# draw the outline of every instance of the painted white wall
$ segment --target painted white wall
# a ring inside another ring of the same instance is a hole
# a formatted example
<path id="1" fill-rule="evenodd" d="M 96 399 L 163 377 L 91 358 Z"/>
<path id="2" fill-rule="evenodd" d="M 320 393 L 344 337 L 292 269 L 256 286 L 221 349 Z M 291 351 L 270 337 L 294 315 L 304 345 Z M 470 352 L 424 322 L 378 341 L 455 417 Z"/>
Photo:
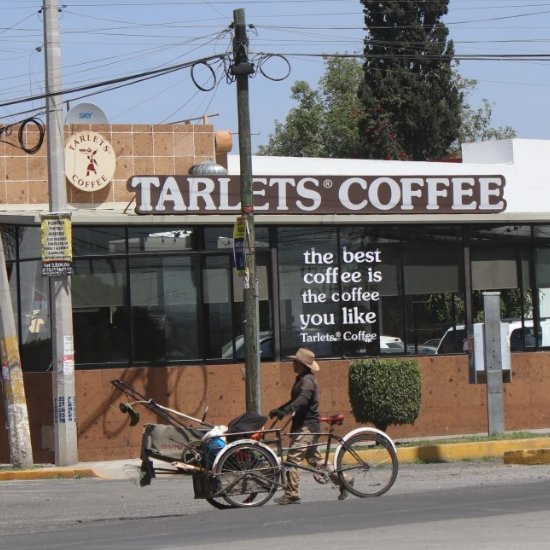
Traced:
<path id="1" fill-rule="evenodd" d="M 506 210 L 499 214 L 491 214 L 491 219 L 498 220 L 520 215 L 527 221 L 550 221 L 550 140 L 511 139 L 462 144 L 463 163 L 441 162 L 389 161 L 379 160 L 252 156 L 252 170 L 254 175 L 322 176 L 348 176 L 446 176 L 463 175 L 472 176 L 495 175 L 503 176 L 506 181 L 504 196 L 507 202 Z M 230 175 L 238 175 L 240 171 L 240 159 L 238 155 L 228 155 L 228 170 Z M 408 214 L 407 221 L 412 221 L 416 216 Z"/>

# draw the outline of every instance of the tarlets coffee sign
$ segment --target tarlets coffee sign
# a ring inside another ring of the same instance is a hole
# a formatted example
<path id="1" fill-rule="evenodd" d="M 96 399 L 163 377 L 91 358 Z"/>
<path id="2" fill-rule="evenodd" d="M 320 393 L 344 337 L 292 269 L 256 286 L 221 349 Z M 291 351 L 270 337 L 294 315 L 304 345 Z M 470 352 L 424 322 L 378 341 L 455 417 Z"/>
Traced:
<path id="1" fill-rule="evenodd" d="M 68 140 L 65 149 L 65 170 L 67 179 L 76 187 L 82 191 L 89 192 L 97 191 L 105 187 L 113 178 L 116 165 L 116 157 L 111 145 L 101 134 L 90 131 L 84 131 L 72 135 Z"/>
<path id="2" fill-rule="evenodd" d="M 369 214 L 476 213 L 497 213 L 506 210 L 506 201 L 504 195 L 505 179 L 502 175 L 456 176 L 254 176 L 253 181 L 253 199 L 255 212 L 259 214 L 344 214 L 365 213 Z M 205 176 L 134 176 L 128 180 L 127 188 L 136 193 L 136 213 L 141 215 L 154 214 L 227 214 L 240 211 L 240 178 L 236 176 L 209 177 Z"/>

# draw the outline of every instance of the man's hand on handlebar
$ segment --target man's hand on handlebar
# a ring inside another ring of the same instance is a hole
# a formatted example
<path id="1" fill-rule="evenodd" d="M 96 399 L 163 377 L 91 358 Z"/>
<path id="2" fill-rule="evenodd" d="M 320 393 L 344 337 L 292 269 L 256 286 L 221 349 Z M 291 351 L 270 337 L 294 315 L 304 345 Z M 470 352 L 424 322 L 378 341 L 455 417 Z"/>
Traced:
<path id="1" fill-rule="evenodd" d="M 273 409 L 269 412 L 269 416 L 272 420 L 272 418 L 276 418 L 279 420 L 281 420 L 286 414 L 286 412 L 284 410 L 280 409 Z"/>

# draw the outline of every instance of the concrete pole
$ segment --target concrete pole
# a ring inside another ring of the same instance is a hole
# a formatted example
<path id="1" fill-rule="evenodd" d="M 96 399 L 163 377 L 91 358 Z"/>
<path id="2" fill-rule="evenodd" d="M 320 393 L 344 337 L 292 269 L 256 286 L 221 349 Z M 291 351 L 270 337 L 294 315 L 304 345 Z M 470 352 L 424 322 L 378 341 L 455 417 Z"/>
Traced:
<path id="1" fill-rule="evenodd" d="M 504 433 L 503 380 L 502 361 L 501 334 L 500 323 L 500 292 L 483 292 L 484 306 L 484 337 L 485 363 L 487 387 L 488 432 L 490 436 Z"/>
<path id="2" fill-rule="evenodd" d="M 50 276 L 50 299 L 52 303 L 53 406 L 54 412 L 54 430 L 55 464 L 60 466 L 78 463 L 76 419 L 76 404 L 72 310 L 70 275 Z M 43 0 L 43 8 L 45 55 L 48 158 L 49 213 L 61 213 L 66 211 L 67 199 L 64 160 L 64 136 L 63 105 L 60 73 L 61 61 L 58 24 L 59 12 L 57 0 Z"/>
<path id="3" fill-rule="evenodd" d="M 243 281 L 244 323 L 245 349 L 245 375 L 246 411 L 261 414 L 261 391 L 259 347 L 258 281 L 256 276 L 254 211 L 252 196 L 252 171 L 250 125 L 248 80 L 254 69 L 248 58 L 248 40 L 246 32 L 245 15 L 243 9 L 238 9 L 233 11 L 234 19 L 234 38 L 233 42 L 234 64 L 231 68 L 231 73 L 235 75 L 237 87 L 238 120 L 241 190 L 241 209 L 246 229 L 245 245 L 246 271 Z"/>
<path id="4" fill-rule="evenodd" d="M 3 398 L 5 406 L 11 464 L 16 467 L 27 468 L 33 466 L 33 457 L 29 423 L 17 334 L 13 311 L 6 266 L 4 249 L 2 236 L 0 231 L 0 338 L 2 369 L 1 378 Z"/>

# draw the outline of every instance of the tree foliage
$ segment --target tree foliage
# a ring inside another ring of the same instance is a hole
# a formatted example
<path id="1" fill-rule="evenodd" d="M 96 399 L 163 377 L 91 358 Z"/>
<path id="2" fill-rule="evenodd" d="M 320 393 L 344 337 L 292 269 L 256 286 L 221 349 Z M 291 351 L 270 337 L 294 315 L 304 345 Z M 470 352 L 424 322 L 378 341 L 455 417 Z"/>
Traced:
<path id="1" fill-rule="evenodd" d="M 455 76 L 458 86 L 463 91 L 464 101 L 461 114 L 461 124 L 457 139 L 454 144 L 450 147 L 449 156 L 460 157 L 460 144 L 480 141 L 484 141 L 500 139 L 510 139 L 516 137 L 516 131 L 510 126 L 499 127 L 495 128 L 491 126 L 494 103 L 483 97 L 481 106 L 474 108 L 468 103 L 466 98 L 470 95 L 477 85 L 477 81 L 472 79 L 465 79 L 457 74 Z"/>
<path id="2" fill-rule="evenodd" d="M 274 132 L 270 135 L 268 145 L 258 147 L 258 155 L 323 157 L 332 158 L 353 158 L 359 154 L 360 141 L 357 126 L 361 111 L 361 105 L 357 95 L 357 91 L 363 77 L 360 64 L 355 59 L 343 58 L 330 58 L 325 61 L 325 71 L 319 82 L 318 90 L 312 90 L 306 82 L 298 81 L 293 85 L 291 98 L 298 104 L 288 114 L 284 123 L 276 121 Z"/>
<path id="3" fill-rule="evenodd" d="M 359 91 L 363 84 L 363 70 L 360 62 L 353 58 L 337 57 L 325 59 L 325 71 L 318 83 L 317 89 L 312 89 L 305 81 L 298 81 L 293 85 L 291 98 L 296 102 L 296 106 L 290 110 L 284 122 L 277 121 L 267 144 L 259 147 L 257 155 L 338 158 L 366 158 L 358 125 L 364 129 L 366 124 L 363 107 L 359 98 Z M 515 131 L 509 126 L 495 128 L 491 127 L 494 104 L 484 98 L 480 107 L 472 107 L 467 100 L 477 85 L 477 81 L 463 78 L 455 70 L 452 74 L 453 82 L 461 98 L 459 118 L 460 124 L 454 141 L 444 150 L 438 151 L 438 158 L 460 158 L 460 143 L 496 139 L 506 139 L 515 137 Z M 391 126 L 390 114 L 378 112 L 377 119 L 387 131 Z M 408 154 L 394 147 L 394 158 L 410 158 Z M 382 132 L 392 147 L 397 145 L 391 132 Z M 428 141 L 432 138 L 426 130 L 425 136 Z"/>
<path id="4" fill-rule="evenodd" d="M 363 154 L 364 158 L 383 159 L 431 160 L 444 157 L 452 143 L 457 140 L 461 122 L 462 94 L 453 75 L 454 45 L 448 38 L 448 30 L 440 18 L 447 13 L 448 0 L 407 0 L 399 2 L 383 2 L 371 0 L 362 0 L 366 25 L 368 33 L 364 43 L 364 80 L 360 90 L 360 96 L 364 109 L 364 116 L 359 127 L 363 141 Z"/>

